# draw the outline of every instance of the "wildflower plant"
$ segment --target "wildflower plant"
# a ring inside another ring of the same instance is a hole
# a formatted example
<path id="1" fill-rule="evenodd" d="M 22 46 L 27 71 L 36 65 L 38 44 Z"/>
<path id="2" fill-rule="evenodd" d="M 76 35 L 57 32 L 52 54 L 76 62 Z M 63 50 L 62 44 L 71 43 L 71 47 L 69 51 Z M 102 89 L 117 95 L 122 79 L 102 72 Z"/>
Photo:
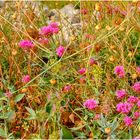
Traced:
<path id="1" fill-rule="evenodd" d="M 24 1 L 11 2 L 5 1 L 2 8 L 0 3 L 0 94 L 0 138 L 5 139 L 86 139 L 90 138 L 95 139 L 139 139 L 140 135 L 140 59 L 140 29 L 139 25 L 140 21 L 140 2 L 136 0 L 134 1 L 112 1 L 114 2 L 106 1 L 46 1 L 42 2 Z"/>

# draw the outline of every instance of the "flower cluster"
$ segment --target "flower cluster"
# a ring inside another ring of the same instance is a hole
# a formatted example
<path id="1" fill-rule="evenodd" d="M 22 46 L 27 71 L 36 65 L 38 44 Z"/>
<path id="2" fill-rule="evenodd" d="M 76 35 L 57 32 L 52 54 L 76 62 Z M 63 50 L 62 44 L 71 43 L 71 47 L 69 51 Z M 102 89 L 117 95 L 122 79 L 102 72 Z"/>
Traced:
<path id="1" fill-rule="evenodd" d="M 55 22 L 52 23 L 47 26 L 45 26 L 41 27 L 40 32 L 41 35 L 47 36 L 51 35 L 56 34 L 59 32 L 58 24 Z"/>
<path id="2" fill-rule="evenodd" d="M 114 73 L 121 78 L 123 78 L 125 75 L 124 67 L 122 66 L 116 66 L 115 69 Z"/>
<path id="3" fill-rule="evenodd" d="M 66 49 L 62 46 L 59 46 L 56 50 L 57 56 L 60 57 L 62 56 L 65 50 Z"/>
<path id="4" fill-rule="evenodd" d="M 27 50 L 33 48 L 34 46 L 33 42 L 29 40 L 23 40 L 19 42 L 19 47 L 20 47 L 25 50 Z"/>
<path id="5" fill-rule="evenodd" d="M 116 91 L 116 95 L 118 99 L 123 99 L 127 94 L 125 90 L 123 89 L 121 90 Z"/>
<path id="6" fill-rule="evenodd" d="M 140 93 L 140 82 L 136 82 L 132 87 L 132 88 L 135 92 Z"/>
<path id="7" fill-rule="evenodd" d="M 30 76 L 28 75 L 24 75 L 22 79 L 23 84 L 24 83 L 28 83 L 30 80 Z"/>
<path id="8" fill-rule="evenodd" d="M 96 100 L 92 99 L 89 99 L 85 101 L 83 105 L 87 108 L 91 110 L 96 108 L 97 107 L 97 103 Z"/>
<path id="9" fill-rule="evenodd" d="M 127 114 L 131 111 L 132 107 L 132 104 L 131 104 L 127 102 L 123 103 L 118 103 L 117 106 L 117 111 L 123 114 Z"/>

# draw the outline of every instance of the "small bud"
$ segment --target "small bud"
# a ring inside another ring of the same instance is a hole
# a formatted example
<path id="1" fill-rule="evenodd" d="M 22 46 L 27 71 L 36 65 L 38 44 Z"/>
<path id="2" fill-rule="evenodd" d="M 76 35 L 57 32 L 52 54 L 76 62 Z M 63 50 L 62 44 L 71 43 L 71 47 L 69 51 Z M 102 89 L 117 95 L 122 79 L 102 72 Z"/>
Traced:
<path id="1" fill-rule="evenodd" d="M 112 56 L 109 58 L 110 62 L 114 62 L 115 60 L 114 56 Z"/>
<path id="2" fill-rule="evenodd" d="M 100 30 L 101 29 L 101 25 L 99 24 L 95 26 L 96 31 L 97 30 Z"/>
<path id="3" fill-rule="evenodd" d="M 128 55 L 130 57 L 134 56 L 133 55 L 132 52 L 129 52 Z"/>
<path id="4" fill-rule="evenodd" d="M 51 79 L 50 82 L 52 85 L 56 84 L 56 80 L 55 79 Z"/>
<path id="5" fill-rule="evenodd" d="M 15 56 L 17 54 L 17 50 L 13 49 L 12 54 L 13 55 Z"/>
<path id="6" fill-rule="evenodd" d="M 27 92 L 27 88 L 24 88 L 20 91 L 23 93 Z"/>
<path id="7" fill-rule="evenodd" d="M 111 45 L 110 48 L 112 50 L 116 49 L 115 48 L 115 45 Z"/>
<path id="8" fill-rule="evenodd" d="M 95 6 L 95 10 L 97 11 L 101 11 L 102 8 L 100 3 L 96 3 Z"/>
<path id="9" fill-rule="evenodd" d="M 112 28 L 108 25 L 107 24 L 106 28 L 109 32 L 111 29 Z"/>
<path id="10" fill-rule="evenodd" d="M 111 132 L 111 128 L 107 127 L 106 129 L 105 127 L 105 133 L 108 134 Z"/>
<path id="11" fill-rule="evenodd" d="M 132 74 L 132 76 L 131 76 L 134 81 L 137 77 L 137 74 Z"/>

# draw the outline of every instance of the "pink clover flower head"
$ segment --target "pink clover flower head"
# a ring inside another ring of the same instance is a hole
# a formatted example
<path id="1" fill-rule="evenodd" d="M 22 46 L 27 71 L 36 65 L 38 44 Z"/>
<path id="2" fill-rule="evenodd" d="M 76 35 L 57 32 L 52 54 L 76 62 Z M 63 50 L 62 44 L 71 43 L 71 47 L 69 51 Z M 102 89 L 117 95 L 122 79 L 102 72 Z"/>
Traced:
<path id="1" fill-rule="evenodd" d="M 134 118 L 137 119 L 140 117 L 140 112 L 136 111 L 135 113 L 134 111 Z"/>
<path id="2" fill-rule="evenodd" d="M 89 12 L 88 11 L 87 9 L 81 9 L 81 13 L 85 15 Z"/>
<path id="3" fill-rule="evenodd" d="M 122 66 L 116 66 L 115 69 L 114 73 L 120 77 L 121 78 L 123 78 L 125 75 L 124 67 Z"/>
<path id="4" fill-rule="evenodd" d="M 136 82 L 132 87 L 132 88 L 135 92 L 140 93 L 140 82 Z"/>
<path id="5" fill-rule="evenodd" d="M 53 28 L 58 28 L 58 24 L 56 22 L 52 22 L 51 24 L 50 22 L 50 26 Z"/>
<path id="6" fill-rule="evenodd" d="M 48 44 L 49 40 L 46 38 L 39 38 L 39 41 L 40 43 L 45 45 Z"/>
<path id="7" fill-rule="evenodd" d="M 22 82 L 25 83 L 27 83 L 31 80 L 29 75 L 24 75 L 22 78 Z"/>
<path id="8" fill-rule="evenodd" d="M 140 137 L 136 137 L 131 140 L 140 140 Z"/>
<path id="9" fill-rule="evenodd" d="M 138 101 L 138 97 L 132 96 L 130 96 L 127 101 L 130 103 L 136 103 Z"/>
<path id="10" fill-rule="evenodd" d="M 116 109 L 117 107 L 116 111 L 117 109 L 117 112 L 119 112 L 123 114 L 128 114 L 131 110 L 133 105 L 127 102 L 123 103 L 118 103 Z"/>
<path id="11" fill-rule="evenodd" d="M 49 24 L 51 25 L 41 27 L 40 32 L 41 35 L 43 35 L 47 36 L 55 34 L 59 32 L 58 24 L 56 22 L 52 22 L 52 23 Z"/>
<path id="12" fill-rule="evenodd" d="M 128 116 L 127 115 L 124 119 L 124 122 L 126 126 L 131 126 L 133 123 L 132 118 Z"/>
<path id="13" fill-rule="evenodd" d="M 91 65 L 92 65 L 96 64 L 96 60 L 95 62 L 94 58 L 90 58 L 89 62 L 90 64 Z"/>
<path id="14" fill-rule="evenodd" d="M 29 40 L 23 40 L 19 42 L 19 47 L 21 47 L 21 48 L 26 50 L 29 49 L 33 48 L 34 46 L 33 42 Z"/>
<path id="15" fill-rule="evenodd" d="M 70 85 L 66 85 L 64 88 L 64 92 L 69 92 L 71 90 L 71 86 Z"/>
<path id="16" fill-rule="evenodd" d="M 86 68 L 82 68 L 77 72 L 80 72 L 78 73 L 82 75 L 86 73 Z"/>
<path id="17" fill-rule="evenodd" d="M 57 56 L 60 57 L 62 56 L 65 50 L 66 49 L 62 46 L 59 46 L 56 50 Z"/>
<path id="18" fill-rule="evenodd" d="M 140 99 L 137 103 L 138 108 L 140 109 Z"/>
<path id="19" fill-rule="evenodd" d="M 85 101 L 83 105 L 87 108 L 91 110 L 96 108 L 97 107 L 97 103 L 96 100 L 92 99 L 89 99 Z"/>
<path id="20" fill-rule="evenodd" d="M 53 33 L 53 28 L 50 26 L 43 26 L 42 28 L 41 26 L 40 33 L 41 35 L 45 35 L 46 36 L 54 34 Z"/>
<path id="21" fill-rule="evenodd" d="M 127 94 L 125 90 L 123 89 L 121 90 L 116 91 L 116 95 L 118 99 L 123 99 Z"/>
<path id="22" fill-rule="evenodd" d="M 12 97 L 12 93 L 11 92 L 7 92 L 3 94 L 8 98 Z"/>
<path id="23" fill-rule="evenodd" d="M 139 65 L 136 69 L 136 71 L 140 76 L 140 67 Z"/>

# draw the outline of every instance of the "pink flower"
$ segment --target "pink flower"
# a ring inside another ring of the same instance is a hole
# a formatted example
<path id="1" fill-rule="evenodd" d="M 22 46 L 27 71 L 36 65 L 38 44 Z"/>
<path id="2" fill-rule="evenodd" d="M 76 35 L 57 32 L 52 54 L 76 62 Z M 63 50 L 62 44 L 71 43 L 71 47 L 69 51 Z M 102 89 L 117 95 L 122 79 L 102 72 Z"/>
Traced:
<path id="1" fill-rule="evenodd" d="M 8 98 L 12 97 L 12 93 L 11 92 L 7 92 L 3 94 Z"/>
<path id="2" fill-rule="evenodd" d="M 41 26 L 40 33 L 41 35 L 45 35 L 46 36 L 54 34 L 53 33 L 53 28 L 50 26 L 43 26 L 42 28 Z"/>
<path id="3" fill-rule="evenodd" d="M 71 90 L 71 86 L 70 85 L 66 85 L 64 88 L 64 92 L 69 92 Z"/>
<path id="4" fill-rule="evenodd" d="M 30 49 L 34 47 L 34 44 L 29 40 L 23 40 L 19 42 L 19 46 L 23 49 L 28 50 L 26 49 Z"/>
<path id="5" fill-rule="evenodd" d="M 87 108 L 91 110 L 96 108 L 97 106 L 97 102 L 93 99 L 89 99 L 85 101 L 83 105 Z"/>
<path id="6" fill-rule="evenodd" d="M 62 56 L 65 50 L 66 49 L 62 46 L 59 46 L 56 50 L 57 56 L 60 57 Z"/>
<path id="7" fill-rule="evenodd" d="M 95 62 L 94 58 L 90 58 L 90 62 L 89 60 L 90 65 L 92 65 L 96 64 L 96 60 Z"/>
<path id="8" fill-rule="evenodd" d="M 40 32 L 41 35 L 45 35 L 46 36 L 55 34 L 59 32 L 58 24 L 56 22 L 52 22 L 50 25 L 41 27 Z"/>
<path id="9" fill-rule="evenodd" d="M 135 92 L 140 93 L 140 82 L 136 82 L 132 87 L 132 88 Z"/>
<path id="10" fill-rule="evenodd" d="M 93 119 L 96 120 L 100 119 L 100 114 L 96 114 Z"/>
<path id="11" fill-rule="evenodd" d="M 87 9 L 83 9 L 82 8 L 81 13 L 85 15 L 86 13 L 87 15 L 88 11 Z"/>
<path id="12" fill-rule="evenodd" d="M 53 28 L 58 28 L 58 24 L 56 22 L 52 22 L 51 24 L 50 22 L 50 26 Z"/>
<path id="13" fill-rule="evenodd" d="M 28 75 L 24 75 L 22 79 L 23 84 L 24 83 L 28 83 L 30 80 L 30 76 Z"/>
<path id="14" fill-rule="evenodd" d="M 114 73 L 120 77 L 121 78 L 123 78 L 125 75 L 124 67 L 122 66 L 116 66 L 115 69 Z"/>
<path id="15" fill-rule="evenodd" d="M 86 81 L 86 76 L 84 76 L 80 78 L 80 83 L 85 83 Z"/>
<path id="16" fill-rule="evenodd" d="M 117 105 L 117 109 L 116 110 L 121 113 L 123 114 L 127 114 L 131 111 L 132 107 L 132 104 L 131 104 L 127 102 L 123 103 L 118 103 Z"/>
<path id="17" fill-rule="evenodd" d="M 80 72 L 78 73 L 82 75 L 85 74 L 86 70 L 86 69 L 87 68 L 82 68 L 77 72 Z"/>
<path id="18" fill-rule="evenodd" d="M 136 68 L 137 73 L 140 75 L 140 66 Z"/>
<path id="19" fill-rule="evenodd" d="M 45 45 L 48 44 L 49 40 L 46 38 L 39 38 L 39 41 L 40 43 Z"/>
<path id="20" fill-rule="evenodd" d="M 127 94 L 125 90 L 123 89 L 121 90 L 116 91 L 116 95 L 118 99 L 123 99 Z"/>
<path id="21" fill-rule="evenodd" d="M 131 103 L 136 103 L 138 101 L 138 97 L 132 96 L 130 96 L 127 101 Z"/>
<path id="22" fill-rule="evenodd" d="M 140 99 L 137 103 L 138 108 L 140 109 Z"/>
<path id="23" fill-rule="evenodd" d="M 137 119 L 140 117 L 140 112 L 136 111 L 135 113 L 134 111 L 134 118 Z"/>
<path id="24" fill-rule="evenodd" d="M 133 123 L 132 118 L 127 116 L 124 118 L 124 122 L 126 126 L 131 126 Z"/>
<path id="25" fill-rule="evenodd" d="M 140 137 L 136 137 L 131 140 L 140 140 Z"/>

